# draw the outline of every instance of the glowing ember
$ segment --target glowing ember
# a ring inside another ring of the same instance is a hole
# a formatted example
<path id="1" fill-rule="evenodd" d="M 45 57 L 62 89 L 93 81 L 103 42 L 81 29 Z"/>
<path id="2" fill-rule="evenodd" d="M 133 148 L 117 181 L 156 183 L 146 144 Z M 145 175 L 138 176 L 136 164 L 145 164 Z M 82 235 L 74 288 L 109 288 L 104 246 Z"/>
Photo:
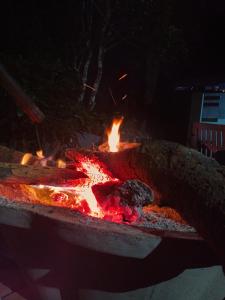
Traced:
<path id="1" fill-rule="evenodd" d="M 59 159 L 57 161 L 57 167 L 60 168 L 66 168 L 66 164 L 63 160 Z"/>
<path id="2" fill-rule="evenodd" d="M 28 164 L 28 163 L 32 157 L 32 154 L 30 153 L 25 153 L 22 158 L 20 163 L 22 164 L 20 165 L 24 165 Z"/>
<path id="3" fill-rule="evenodd" d="M 116 222 L 120 222 L 127 221 L 131 222 L 137 220 L 137 215 L 136 211 L 120 205 L 120 199 L 115 199 L 112 201 L 105 199 L 106 203 L 98 203 L 92 187 L 109 182 L 119 182 L 119 180 L 112 175 L 107 169 L 105 165 L 98 160 L 96 156 L 88 157 L 79 153 L 76 157 L 77 161 L 74 165 L 78 171 L 81 171 L 86 174 L 89 178 L 84 178 L 66 183 L 66 186 L 49 186 L 45 185 L 33 186 L 32 189 L 36 190 L 36 197 L 40 200 L 52 205 L 68 207 L 86 214 L 92 216 Z"/>
<path id="4" fill-rule="evenodd" d="M 107 132 L 108 140 L 109 151 L 112 152 L 118 152 L 119 150 L 120 137 L 119 130 L 121 124 L 123 120 L 123 117 L 116 119 L 113 120 L 113 123 L 111 129 Z"/>
<path id="5" fill-rule="evenodd" d="M 39 159 L 44 159 L 45 157 L 43 153 L 43 150 L 40 150 L 36 151 L 36 154 Z"/>

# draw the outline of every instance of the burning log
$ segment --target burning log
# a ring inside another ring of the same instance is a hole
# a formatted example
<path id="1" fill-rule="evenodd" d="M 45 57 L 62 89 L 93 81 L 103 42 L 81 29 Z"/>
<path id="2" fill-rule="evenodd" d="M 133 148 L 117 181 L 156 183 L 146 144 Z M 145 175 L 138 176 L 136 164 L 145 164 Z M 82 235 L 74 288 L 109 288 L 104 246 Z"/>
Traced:
<path id="1" fill-rule="evenodd" d="M 8 163 L 0 162 L 0 183 L 13 184 L 58 184 L 64 181 L 68 180 L 72 180 L 82 178 L 86 178 L 87 176 L 83 172 L 77 171 L 73 169 L 61 168 L 48 167 L 36 166 L 24 165 L 13 163 Z"/>
<path id="2" fill-rule="evenodd" d="M 134 179 L 138 179 L 146 183 L 153 189 L 155 202 L 161 205 L 167 205 L 174 208 L 179 211 L 184 218 L 193 226 L 194 226 L 201 236 L 205 238 L 222 258 L 224 263 L 225 245 L 225 178 L 225 168 L 219 165 L 215 160 L 207 158 L 200 153 L 192 149 L 187 148 L 179 144 L 165 141 L 154 141 L 149 143 L 144 144 L 140 147 L 113 153 L 99 151 L 95 153 L 102 161 L 108 165 L 114 175 L 123 180 Z M 71 156 L 71 152 L 66 155 Z"/>

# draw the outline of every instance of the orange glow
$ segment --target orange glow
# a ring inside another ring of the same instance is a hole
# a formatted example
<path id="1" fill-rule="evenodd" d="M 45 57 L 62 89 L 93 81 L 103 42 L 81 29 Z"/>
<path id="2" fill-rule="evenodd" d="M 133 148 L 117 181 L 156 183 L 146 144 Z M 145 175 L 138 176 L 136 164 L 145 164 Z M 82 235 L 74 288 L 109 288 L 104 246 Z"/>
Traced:
<path id="1" fill-rule="evenodd" d="M 59 159 L 57 161 L 57 167 L 60 168 L 66 168 L 66 164 L 63 160 Z"/>
<path id="2" fill-rule="evenodd" d="M 44 159 L 45 157 L 43 154 L 43 150 L 40 150 L 36 151 L 36 154 L 39 159 Z"/>
<path id="3" fill-rule="evenodd" d="M 69 196 L 72 197 L 72 204 L 68 204 L 72 207 L 88 214 L 89 215 L 101 218 L 103 218 L 105 214 L 101 207 L 100 207 L 92 190 L 92 186 L 99 183 L 104 183 L 108 181 L 118 181 L 118 179 L 112 177 L 110 173 L 106 171 L 99 161 L 96 159 L 91 159 L 85 156 L 81 155 L 79 157 L 79 162 L 76 169 L 85 173 L 89 177 L 77 182 L 73 183 L 69 186 L 57 186 L 39 185 L 33 187 L 40 189 L 48 189 L 50 192 L 49 197 L 53 200 L 56 205 L 60 205 L 64 206 L 69 198 Z M 86 207 L 84 207 L 84 203 L 86 203 Z"/>
<path id="4" fill-rule="evenodd" d="M 107 130 L 108 141 L 109 151 L 112 152 L 118 152 L 119 150 L 120 137 L 119 130 L 121 123 L 122 125 L 123 117 L 116 119 L 113 120 L 113 123 L 111 128 L 108 132 Z"/>
<path id="5" fill-rule="evenodd" d="M 24 165 L 28 164 L 28 163 L 32 157 L 32 154 L 30 153 L 25 153 L 22 158 L 20 163 L 22 164 L 20 165 Z"/>
<path id="6" fill-rule="evenodd" d="M 85 200 L 86 200 L 90 209 L 91 210 L 90 215 L 94 216 L 103 217 L 104 215 L 103 211 L 102 210 L 99 206 L 94 194 L 92 190 L 92 186 L 99 183 L 104 183 L 108 181 L 115 181 L 119 179 L 114 178 L 104 170 L 102 166 L 98 162 L 88 158 L 80 156 L 79 166 L 78 164 L 77 170 L 83 172 L 90 178 L 86 180 L 86 184 L 82 184 L 75 187 L 75 189 L 78 193 L 79 190 L 79 197 L 78 197 L 80 201 Z"/>
<path id="7" fill-rule="evenodd" d="M 137 211 L 120 204 L 120 199 L 117 195 L 112 201 L 106 198 L 104 203 L 99 203 L 95 195 L 93 187 L 99 184 L 110 183 L 120 184 L 120 181 L 109 172 L 104 164 L 98 160 L 97 156 L 87 156 L 78 152 L 76 155 L 76 163 L 73 164 L 76 169 L 86 174 L 89 177 L 66 182 L 65 186 L 54 186 L 44 185 L 28 186 L 28 189 L 30 197 L 35 197 L 35 200 L 50 205 L 66 207 L 79 211 L 90 216 L 96 217 L 119 223 L 123 222 L 125 217 L 125 221 L 132 222 L 136 220 L 138 216 Z"/>

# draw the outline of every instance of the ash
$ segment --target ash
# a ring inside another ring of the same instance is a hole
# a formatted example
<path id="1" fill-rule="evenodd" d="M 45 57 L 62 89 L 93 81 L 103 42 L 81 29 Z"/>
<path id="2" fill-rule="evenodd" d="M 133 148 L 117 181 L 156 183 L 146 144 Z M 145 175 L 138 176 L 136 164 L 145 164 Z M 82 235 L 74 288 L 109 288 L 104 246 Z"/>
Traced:
<path id="1" fill-rule="evenodd" d="M 139 220 L 132 224 L 136 226 L 143 227 L 155 230 L 161 230 L 161 231 L 165 230 L 170 231 L 189 232 L 195 232 L 194 228 L 187 224 L 183 224 L 159 214 L 159 213 L 148 211 L 150 212 L 144 212 Z"/>

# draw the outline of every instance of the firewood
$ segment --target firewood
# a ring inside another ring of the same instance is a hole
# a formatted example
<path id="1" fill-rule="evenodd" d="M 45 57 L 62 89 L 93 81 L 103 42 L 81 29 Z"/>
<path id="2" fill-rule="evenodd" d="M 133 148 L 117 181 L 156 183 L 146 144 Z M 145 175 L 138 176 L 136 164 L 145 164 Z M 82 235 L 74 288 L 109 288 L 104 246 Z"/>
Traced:
<path id="1" fill-rule="evenodd" d="M 7 162 L 16 163 L 20 163 L 24 155 L 24 153 L 7 147 L 5 146 L 1 146 L 0 144 L 0 162 Z"/>
<path id="2" fill-rule="evenodd" d="M 95 153 L 109 168 L 115 176 L 122 180 L 134 179 L 138 179 L 144 182 L 150 186 L 154 193 L 154 201 L 160 205 L 166 205 L 176 209 L 189 224 L 195 227 L 199 234 L 210 243 L 223 260 L 225 264 L 225 167 L 221 166 L 214 160 L 206 157 L 197 151 L 172 142 L 164 141 L 151 141 L 153 142 L 143 144 L 141 147 L 114 153 L 96 151 Z M 70 150 L 66 155 L 71 158 L 74 156 Z"/>
<path id="3" fill-rule="evenodd" d="M 112 182 L 100 183 L 93 186 L 92 189 L 99 203 L 103 204 L 108 202 L 112 202 L 119 197 L 120 204 L 125 206 L 134 207 L 143 207 L 152 203 L 153 201 L 153 195 L 151 189 L 147 185 L 142 182 L 138 180 L 128 180 L 123 183 L 119 182 Z"/>
<path id="4" fill-rule="evenodd" d="M 38 123 L 42 122 L 45 117 L 45 116 L 42 111 L 38 108 L 36 104 L 34 104 L 30 97 L 24 93 L 24 92 L 17 82 L 12 78 L 1 64 L 0 65 L 0 83 L 14 99 L 16 103 L 22 110 L 30 119 L 33 123 Z"/>
<path id="5" fill-rule="evenodd" d="M 35 166 L 23 165 L 12 163 L 4 163 L 0 162 L 0 183 L 15 184 L 58 184 L 61 182 L 68 180 L 83 178 L 88 177 L 83 173 L 72 169 L 64 168 L 59 168 L 49 167 Z"/>

